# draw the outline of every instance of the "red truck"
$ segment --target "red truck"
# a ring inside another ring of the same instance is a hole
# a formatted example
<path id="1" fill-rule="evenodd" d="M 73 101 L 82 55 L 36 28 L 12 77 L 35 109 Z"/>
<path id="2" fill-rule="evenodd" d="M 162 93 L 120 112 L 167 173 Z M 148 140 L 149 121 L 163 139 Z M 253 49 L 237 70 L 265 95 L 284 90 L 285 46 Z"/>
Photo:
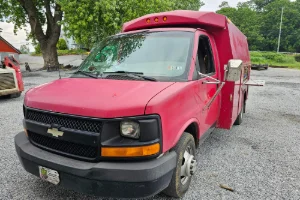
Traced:
<path id="1" fill-rule="evenodd" d="M 182 197 L 188 189 L 193 175 L 197 168 L 195 153 L 198 146 L 215 128 L 230 129 L 234 124 L 241 125 L 245 111 L 249 85 L 254 84 L 250 79 L 251 66 L 246 37 L 225 16 L 210 12 L 184 11 L 173 11 L 147 15 L 124 24 L 121 33 L 104 39 L 83 62 L 78 70 L 68 78 L 61 79 L 30 89 L 26 94 L 24 101 L 24 131 L 16 135 L 15 140 L 16 151 L 25 170 L 54 184 L 80 192 L 105 197 L 119 197 L 126 198 L 149 197 L 161 192 L 173 197 Z"/>

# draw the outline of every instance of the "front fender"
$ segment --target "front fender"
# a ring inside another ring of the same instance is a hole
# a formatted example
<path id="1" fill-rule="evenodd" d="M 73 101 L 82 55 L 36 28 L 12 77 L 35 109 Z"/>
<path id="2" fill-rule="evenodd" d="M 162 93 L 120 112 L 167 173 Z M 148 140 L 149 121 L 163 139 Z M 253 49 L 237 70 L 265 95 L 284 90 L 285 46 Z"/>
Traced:
<path id="1" fill-rule="evenodd" d="M 199 88 L 197 82 L 179 82 L 164 90 L 152 99 L 150 101 L 146 107 L 145 114 L 156 114 L 160 115 L 162 124 L 163 142 L 163 152 L 169 151 L 171 149 L 176 145 L 185 130 L 191 123 L 196 122 L 199 126 L 199 123 L 197 119 L 199 115 L 199 106 L 195 97 L 196 92 Z"/>
<path id="2" fill-rule="evenodd" d="M 197 133 L 196 138 L 198 139 L 200 138 L 199 123 L 198 119 L 197 118 L 193 118 L 187 121 L 187 122 L 183 124 L 181 129 L 177 132 L 175 139 L 173 141 L 172 146 L 171 144 L 172 148 L 176 146 L 176 145 L 180 139 L 182 135 L 188 127 L 190 125 L 193 123 L 196 123 L 197 125 L 198 130 Z"/>

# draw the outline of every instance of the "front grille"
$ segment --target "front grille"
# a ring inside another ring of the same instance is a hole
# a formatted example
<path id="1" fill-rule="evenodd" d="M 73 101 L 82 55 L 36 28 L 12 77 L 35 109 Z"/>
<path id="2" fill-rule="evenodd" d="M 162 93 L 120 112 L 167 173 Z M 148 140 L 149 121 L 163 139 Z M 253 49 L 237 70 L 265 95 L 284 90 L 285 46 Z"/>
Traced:
<path id="1" fill-rule="evenodd" d="M 26 119 L 27 119 L 38 122 L 51 125 L 51 124 L 55 124 L 60 126 L 66 128 L 84 131 L 99 133 L 101 133 L 102 127 L 102 122 L 100 121 L 70 116 L 62 115 L 57 114 L 40 112 L 32 110 L 27 110 Z"/>
<path id="2" fill-rule="evenodd" d="M 0 90 L 3 90 L 12 89 L 16 88 L 15 83 L 15 82 L 14 78 L 13 73 L 0 73 Z"/>
<path id="3" fill-rule="evenodd" d="M 32 143 L 43 148 L 43 147 L 52 150 L 60 152 L 63 154 L 73 155 L 80 157 L 88 158 L 92 159 L 97 157 L 97 147 L 87 146 L 89 145 L 78 144 L 53 138 L 39 134 L 32 132 L 28 131 L 28 135 Z"/>

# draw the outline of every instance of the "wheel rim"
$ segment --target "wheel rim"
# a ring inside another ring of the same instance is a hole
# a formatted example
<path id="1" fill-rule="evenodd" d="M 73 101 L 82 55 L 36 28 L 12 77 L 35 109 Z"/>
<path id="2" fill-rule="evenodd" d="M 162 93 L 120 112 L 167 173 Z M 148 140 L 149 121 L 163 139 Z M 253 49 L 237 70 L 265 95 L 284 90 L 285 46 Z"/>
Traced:
<path id="1" fill-rule="evenodd" d="M 192 146 L 187 146 L 187 147 L 183 155 L 181 169 L 180 176 L 181 174 L 181 181 L 182 185 L 185 185 L 191 177 L 195 172 L 197 167 L 197 163 L 195 159 L 193 149 L 190 147 Z"/>

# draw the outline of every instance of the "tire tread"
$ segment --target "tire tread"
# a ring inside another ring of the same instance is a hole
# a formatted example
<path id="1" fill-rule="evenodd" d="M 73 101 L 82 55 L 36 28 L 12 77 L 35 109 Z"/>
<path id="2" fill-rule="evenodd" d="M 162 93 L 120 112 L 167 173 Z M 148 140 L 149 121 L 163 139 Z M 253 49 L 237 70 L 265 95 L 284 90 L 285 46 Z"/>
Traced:
<path id="1" fill-rule="evenodd" d="M 190 133 L 184 132 L 179 141 L 175 147 L 174 150 L 177 154 L 177 164 L 175 170 L 173 174 L 172 179 L 169 185 L 163 192 L 165 194 L 172 197 L 179 198 L 180 198 L 185 194 L 189 187 L 191 180 L 191 178 L 184 186 L 186 187 L 180 187 L 182 186 L 180 181 L 181 181 L 179 176 L 177 176 L 178 172 L 180 173 L 180 170 L 181 168 L 177 166 L 181 166 L 183 154 L 185 150 L 187 145 L 191 142 L 193 143 L 194 153 L 196 149 L 195 147 L 195 143 L 194 138 Z"/>

